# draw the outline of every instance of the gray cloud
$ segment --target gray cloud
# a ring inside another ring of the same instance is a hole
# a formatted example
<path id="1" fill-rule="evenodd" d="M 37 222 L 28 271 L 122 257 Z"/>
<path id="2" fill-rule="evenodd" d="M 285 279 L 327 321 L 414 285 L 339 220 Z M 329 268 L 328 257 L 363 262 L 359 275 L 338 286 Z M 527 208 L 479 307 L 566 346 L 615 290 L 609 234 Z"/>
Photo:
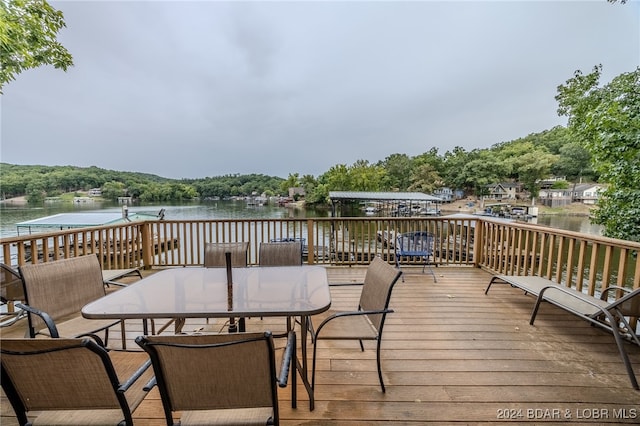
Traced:
<path id="1" fill-rule="evenodd" d="M 66 73 L 47 66 L 25 72 L 4 88 L 2 99 L 1 161 L 20 164 L 73 165 L 146 172 L 174 178 L 215 176 L 230 173 L 262 173 L 286 177 L 289 172 L 318 175 L 339 163 L 350 164 L 359 159 L 378 161 L 395 152 L 417 155 L 436 146 L 442 154 L 458 145 L 467 149 L 484 148 L 567 122 L 556 114 L 555 90 L 578 69 L 588 72 L 596 63 L 604 66 L 603 83 L 640 65 L 640 16 L 638 4 L 612 5 L 603 0 L 588 1 L 436 2 L 345 2 L 69 1 L 51 3 L 64 13 L 67 26 L 59 38 L 74 56 L 75 66 Z"/>

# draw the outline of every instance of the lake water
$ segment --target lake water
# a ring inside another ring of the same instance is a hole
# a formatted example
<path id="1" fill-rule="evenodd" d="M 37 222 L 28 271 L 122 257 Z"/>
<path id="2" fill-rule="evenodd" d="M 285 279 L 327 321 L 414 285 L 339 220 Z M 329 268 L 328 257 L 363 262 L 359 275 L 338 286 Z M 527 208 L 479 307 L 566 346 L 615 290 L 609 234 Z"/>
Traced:
<path id="1" fill-rule="evenodd" d="M 323 217 L 330 217 L 330 212 L 323 210 L 289 208 L 269 205 L 257 207 L 253 206 L 249 207 L 244 201 L 221 201 L 216 201 L 175 205 L 159 204 L 150 204 L 142 206 L 129 206 L 129 212 L 140 212 L 157 214 L 161 209 L 165 208 L 165 219 L 215 219 L 290 218 Z M 56 203 L 38 207 L 0 205 L 0 237 L 8 237 L 17 235 L 16 223 L 39 218 L 60 213 L 83 212 L 121 212 L 122 206 L 104 203 L 87 203 L 83 204 Z M 550 215 L 534 218 L 532 222 L 571 231 L 598 235 L 602 235 L 602 226 L 591 224 L 587 217 Z"/>
<path id="2" fill-rule="evenodd" d="M 147 204 L 143 206 L 129 206 L 129 213 L 140 212 L 157 214 L 161 209 L 165 209 L 165 218 L 178 220 L 201 219 L 241 219 L 264 218 L 274 219 L 283 218 L 327 217 L 331 214 L 326 211 L 322 211 L 274 206 L 247 206 L 245 201 L 222 201 L 217 201 L 181 204 L 177 205 L 157 204 Z M 120 213 L 123 206 L 105 203 L 85 203 L 81 204 L 65 203 L 53 203 L 37 207 L 0 205 L 0 238 L 18 235 L 16 224 L 22 222 L 61 213 L 111 212 Z"/>

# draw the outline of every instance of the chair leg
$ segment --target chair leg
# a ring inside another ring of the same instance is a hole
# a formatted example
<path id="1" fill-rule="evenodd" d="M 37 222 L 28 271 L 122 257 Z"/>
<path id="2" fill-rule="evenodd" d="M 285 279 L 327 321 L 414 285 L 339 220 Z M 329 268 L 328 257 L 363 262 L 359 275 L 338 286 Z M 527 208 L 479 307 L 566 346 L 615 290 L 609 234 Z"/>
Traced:
<path id="1" fill-rule="evenodd" d="M 122 348 L 124 350 L 126 350 L 126 337 L 125 320 L 121 320 L 121 330 Z"/>
<path id="2" fill-rule="evenodd" d="M 379 338 L 377 341 L 377 367 L 380 385 L 383 393 L 386 393 L 386 390 L 383 379 L 381 367 L 381 356 L 380 358 L 381 350 L 381 341 Z"/>
<path id="3" fill-rule="evenodd" d="M 316 364 L 317 344 L 317 338 L 313 346 L 312 368 L 311 389 L 314 390 L 315 388 L 315 382 Z"/>

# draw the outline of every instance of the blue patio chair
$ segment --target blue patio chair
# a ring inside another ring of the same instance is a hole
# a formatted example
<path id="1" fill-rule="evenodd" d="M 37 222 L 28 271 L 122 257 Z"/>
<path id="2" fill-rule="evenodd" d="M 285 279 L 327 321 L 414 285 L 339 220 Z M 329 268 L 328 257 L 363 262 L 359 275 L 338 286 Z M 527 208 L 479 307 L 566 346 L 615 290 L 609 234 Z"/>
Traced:
<path id="1" fill-rule="evenodd" d="M 396 237 L 395 256 L 396 267 L 400 270 L 400 261 L 402 257 L 409 258 L 421 258 L 424 262 L 422 272 L 424 273 L 427 267 L 430 274 L 433 276 L 434 282 L 437 282 L 437 278 L 430 265 L 429 260 L 433 261 L 434 246 L 435 238 L 433 234 L 425 231 L 417 231 L 400 234 Z M 404 273 L 401 280 L 404 282 Z"/>

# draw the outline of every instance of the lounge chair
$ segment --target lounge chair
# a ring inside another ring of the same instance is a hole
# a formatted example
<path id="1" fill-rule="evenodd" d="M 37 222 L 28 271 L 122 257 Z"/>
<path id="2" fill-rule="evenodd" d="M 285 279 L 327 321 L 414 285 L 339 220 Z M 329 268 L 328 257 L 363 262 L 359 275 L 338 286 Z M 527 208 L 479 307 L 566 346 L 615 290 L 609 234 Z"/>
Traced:
<path id="1" fill-rule="evenodd" d="M 20 425 L 40 424 L 49 425 L 133 425 L 132 413 L 142 401 L 146 393 L 144 386 L 153 377 L 149 359 L 141 352 L 136 353 L 116 351 L 108 351 L 90 339 L 61 339 L 4 339 L 0 340 L 1 385 L 14 410 Z"/>
<path id="2" fill-rule="evenodd" d="M 247 425 L 252 424 L 279 425 L 277 386 L 286 387 L 289 372 L 295 373 L 292 369 L 295 346 L 295 334 L 290 332 L 290 342 L 287 346 L 279 376 L 276 371 L 273 341 L 270 332 L 262 333 L 237 333 L 204 335 L 140 336 L 135 340 L 150 356 L 155 373 L 155 378 L 150 387 L 157 385 L 161 396 L 167 425 L 222 424 Z M 174 420 L 175 412 L 181 412 L 179 420 Z"/>
<path id="3" fill-rule="evenodd" d="M 623 335 L 640 346 L 640 339 L 626 319 L 628 317 L 640 317 L 640 288 L 633 290 L 616 286 L 610 286 L 602 291 L 600 298 L 596 298 L 571 288 L 562 286 L 546 278 L 535 276 L 521 276 L 500 275 L 492 277 L 485 291 L 486 295 L 493 283 L 506 283 L 536 297 L 536 301 L 530 319 L 530 325 L 534 324 L 540 305 L 544 301 L 552 304 L 612 333 L 633 388 L 637 390 L 640 389 L 628 355 L 624 347 Z M 622 293 L 622 297 L 609 301 L 611 293 Z"/>
<path id="4" fill-rule="evenodd" d="M 364 351 L 363 340 L 375 340 L 378 376 L 382 392 L 386 390 L 382 375 L 380 353 L 383 328 L 387 314 L 394 311 L 388 308 L 393 288 L 403 272 L 390 265 L 379 257 L 375 257 L 367 269 L 357 310 L 349 311 L 328 311 L 329 316 L 324 319 L 316 329 L 313 352 L 312 379 L 311 387 L 315 389 L 315 378 L 318 342 L 322 340 L 359 340 L 361 351 Z"/>

